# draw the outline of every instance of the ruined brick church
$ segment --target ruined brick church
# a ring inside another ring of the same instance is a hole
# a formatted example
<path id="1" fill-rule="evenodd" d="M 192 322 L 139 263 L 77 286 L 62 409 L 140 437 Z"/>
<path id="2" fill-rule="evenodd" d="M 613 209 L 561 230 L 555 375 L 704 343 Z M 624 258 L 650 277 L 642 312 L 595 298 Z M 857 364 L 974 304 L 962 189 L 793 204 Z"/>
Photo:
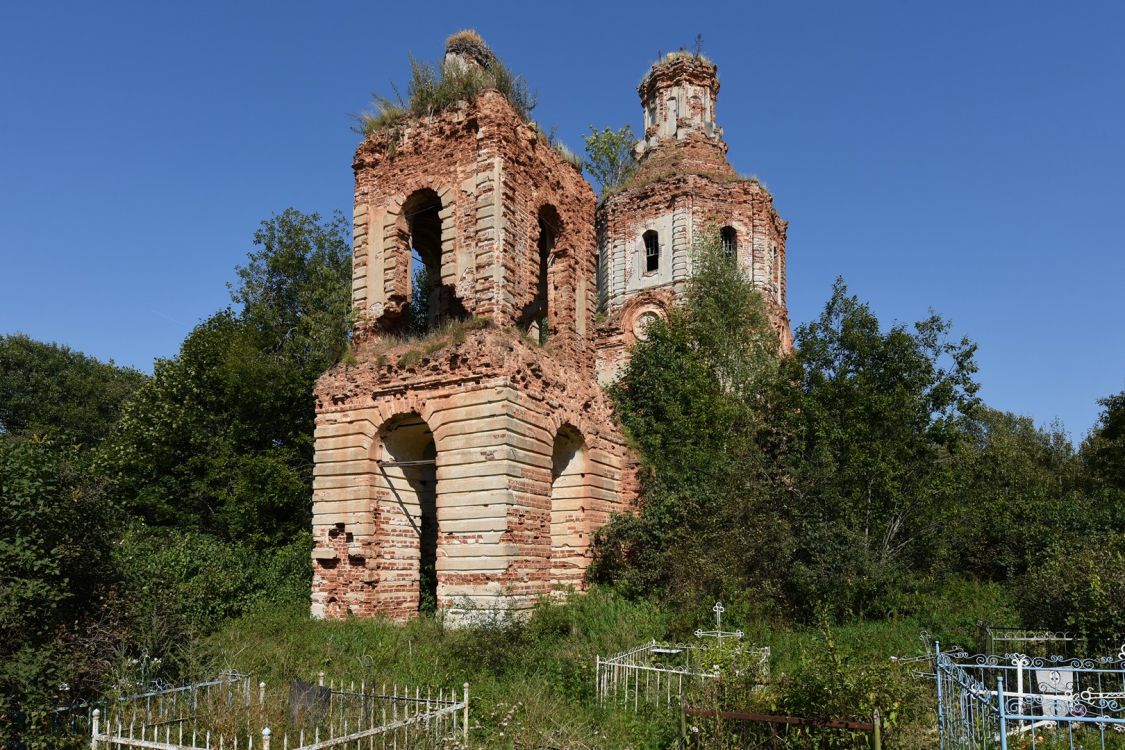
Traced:
<path id="1" fill-rule="evenodd" d="M 357 319 L 353 336 L 354 358 L 327 371 L 316 385 L 312 614 L 317 617 L 384 616 L 401 620 L 436 607 L 454 622 L 476 607 L 523 609 L 550 592 L 582 586 L 593 534 L 615 512 L 629 510 L 634 500 L 634 463 L 603 389 L 624 366 L 630 346 L 677 300 L 691 274 L 691 248 L 705 227 L 719 227 L 724 248 L 763 294 L 784 348 L 790 347 L 785 270 L 786 224 L 775 211 L 770 193 L 755 179 L 742 178 L 731 168 L 716 117 L 717 67 L 702 56 L 674 52 L 652 65 L 638 88 L 645 124 L 634 174 L 623 187 L 599 202 L 583 174 L 495 89 L 449 109 L 368 135 L 355 152 L 353 298 Z M 403 337 L 421 267 L 431 280 L 424 295 L 429 320 L 447 322 L 426 339 Z M 485 65 L 491 51 L 456 34 L 447 47 L 445 65 Z"/>

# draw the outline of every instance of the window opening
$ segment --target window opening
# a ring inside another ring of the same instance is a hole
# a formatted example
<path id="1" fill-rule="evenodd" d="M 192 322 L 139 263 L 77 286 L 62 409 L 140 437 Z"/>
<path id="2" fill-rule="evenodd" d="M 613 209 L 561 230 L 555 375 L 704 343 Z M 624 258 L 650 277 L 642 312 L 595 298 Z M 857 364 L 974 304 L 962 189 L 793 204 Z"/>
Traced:
<path id="1" fill-rule="evenodd" d="M 540 344 L 546 344 L 549 333 L 549 274 L 553 253 L 560 233 L 560 220 L 554 207 L 547 205 L 539 209 L 537 220 L 538 234 L 536 242 L 536 271 L 533 300 L 525 306 L 520 319 L 521 328 L 525 329 L 532 340 Z"/>
<path id="2" fill-rule="evenodd" d="M 660 257 L 658 233 L 653 230 L 648 230 L 642 235 L 645 252 L 645 273 L 651 273 L 656 272 L 659 268 Z"/>
<path id="3" fill-rule="evenodd" d="M 737 234 L 735 229 L 730 226 L 726 226 L 721 229 L 721 236 L 722 248 L 724 255 L 732 261 L 736 259 L 737 255 Z"/>

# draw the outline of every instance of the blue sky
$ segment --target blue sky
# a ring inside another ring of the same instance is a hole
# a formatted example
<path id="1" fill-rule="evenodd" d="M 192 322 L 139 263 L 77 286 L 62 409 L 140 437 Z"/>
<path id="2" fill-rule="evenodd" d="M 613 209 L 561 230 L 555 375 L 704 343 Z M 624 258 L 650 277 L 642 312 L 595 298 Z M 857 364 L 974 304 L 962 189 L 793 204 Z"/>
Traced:
<path id="1" fill-rule="evenodd" d="M 1058 417 L 1080 439 L 1097 417 L 1096 400 L 1125 386 L 1125 4 L 1008 2 L 566 3 L 57 2 L 7 2 L 0 11 L 0 333 L 22 332 L 149 371 L 153 358 L 171 356 L 194 324 L 230 302 L 225 284 L 245 257 L 257 222 L 291 205 L 305 211 L 351 211 L 352 114 L 408 76 L 408 54 L 434 60 L 449 32 L 472 26 L 540 93 L 535 118 L 577 151 L 589 126 L 640 125 L 635 86 L 659 52 L 691 46 L 698 32 L 721 74 L 718 114 L 736 170 L 762 178 L 789 224 L 790 312 L 795 325 L 817 316 L 837 274 L 886 321 L 922 319 L 932 307 L 978 344 L 982 395 L 990 404 L 1047 422 Z"/>

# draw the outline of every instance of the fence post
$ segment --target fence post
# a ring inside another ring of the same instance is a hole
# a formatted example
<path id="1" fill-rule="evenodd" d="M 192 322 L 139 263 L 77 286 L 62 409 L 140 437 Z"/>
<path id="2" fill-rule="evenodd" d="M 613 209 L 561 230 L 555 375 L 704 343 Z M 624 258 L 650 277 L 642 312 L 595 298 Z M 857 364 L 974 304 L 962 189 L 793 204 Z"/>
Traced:
<path id="1" fill-rule="evenodd" d="M 271 730 L 267 727 L 262 730 L 262 750 L 270 750 Z"/>
<path id="2" fill-rule="evenodd" d="M 874 750 L 882 750 L 881 725 L 881 715 L 877 707 L 873 713 Z"/>
<path id="3" fill-rule="evenodd" d="M 100 718 L 101 714 L 100 709 L 94 709 L 92 716 L 92 721 L 91 725 L 92 729 L 91 736 L 91 742 L 90 746 L 92 750 L 96 750 L 99 731 Z"/>
<path id="4" fill-rule="evenodd" d="M 325 686 L 324 685 L 324 681 L 325 673 L 322 669 L 318 674 L 319 679 L 318 684 L 321 687 Z"/>
<path id="5" fill-rule="evenodd" d="M 463 735 L 463 744 L 468 749 L 469 718 L 469 683 L 465 682 L 463 685 L 463 700 L 464 702 L 462 727 Z"/>
<path id="6" fill-rule="evenodd" d="M 264 681 L 259 682 L 259 704 L 260 706 L 264 705 L 265 695 L 265 691 L 266 685 Z"/>
<path id="7" fill-rule="evenodd" d="M 1003 677 L 997 677 L 997 696 L 998 706 L 999 726 L 1000 744 L 1001 750 L 1007 750 L 1007 732 L 1003 683 Z"/>
<path id="8" fill-rule="evenodd" d="M 944 750 L 945 729 L 942 690 L 942 675 L 940 669 L 940 642 L 935 640 L 934 663 L 934 670 L 936 683 L 937 701 L 938 728 L 939 732 L 939 750 Z"/>

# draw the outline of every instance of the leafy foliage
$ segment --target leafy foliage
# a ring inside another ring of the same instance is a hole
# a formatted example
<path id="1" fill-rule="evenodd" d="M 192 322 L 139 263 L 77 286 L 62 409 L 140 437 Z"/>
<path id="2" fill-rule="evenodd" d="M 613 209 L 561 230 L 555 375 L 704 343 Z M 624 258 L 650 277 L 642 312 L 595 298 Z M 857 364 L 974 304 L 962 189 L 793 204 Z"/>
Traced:
<path id="1" fill-rule="evenodd" d="M 802 544 L 796 558 L 795 581 L 798 600 L 830 602 L 834 611 L 860 613 L 909 574 L 926 570 L 932 562 L 934 540 L 957 498 L 952 459 L 963 443 L 963 430 L 977 404 L 973 343 L 948 339 L 950 325 L 934 314 L 914 325 L 914 331 L 899 323 L 882 332 L 876 316 L 838 281 L 820 319 L 798 329 L 796 343 L 803 372 L 801 401 L 802 441 L 799 464 L 793 468 L 798 484 Z"/>
<path id="2" fill-rule="evenodd" d="M 1068 543 L 1056 542 L 1047 549 L 1043 560 L 1024 576 L 1016 588 L 1025 620 L 1040 625 L 1081 634 L 1100 646 L 1117 650 L 1120 646 L 1120 637 L 1125 634 L 1125 533 L 1119 530 L 1093 533 Z"/>
<path id="3" fill-rule="evenodd" d="M 1029 419 L 983 407 L 976 410 L 973 420 L 966 427 L 966 448 L 957 454 L 955 463 L 960 501 L 945 519 L 943 553 L 949 557 L 941 565 L 989 580 L 1012 580 L 1029 570 L 1048 547 L 1060 540 L 1082 534 L 1090 524 L 1100 525 L 1099 516 L 1103 516 L 1079 490 L 1081 467 L 1067 435 L 1059 428 L 1041 429 Z"/>
<path id="4" fill-rule="evenodd" d="M 934 315 L 910 328 L 897 323 L 884 331 L 871 311 L 838 282 L 821 318 L 797 331 L 797 358 L 781 357 L 759 293 L 721 253 L 721 242 L 712 234 L 698 249 L 694 276 L 683 303 L 636 345 L 625 373 L 612 392 L 622 423 L 641 457 L 642 500 L 638 515 L 618 518 L 599 534 L 594 579 L 618 580 L 634 590 L 717 595 L 748 586 L 764 607 L 811 616 L 821 606 L 838 616 L 881 613 L 894 606 L 894 595 L 922 575 L 952 572 L 945 521 L 959 511 L 963 485 L 957 459 L 970 448 L 968 434 L 977 406 L 973 343 L 949 340 L 949 324 Z"/>
<path id="5" fill-rule="evenodd" d="M 0 576 L 4 589 L 0 601 L 0 717 L 0 742 L 23 737 L 30 747 L 52 746 L 48 740 L 41 740 L 50 719 L 49 705 L 60 699 L 59 685 L 68 680 L 76 692 L 89 687 L 90 666 L 82 662 L 98 660 L 93 650 L 112 646 L 117 634 L 100 623 L 102 604 L 113 575 L 108 564 L 113 527 L 111 511 L 98 487 L 83 481 L 84 465 L 73 446 L 8 436 L 0 439 Z"/>
<path id="6" fill-rule="evenodd" d="M 776 456 L 785 449 L 772 418 L 786 415 L 791 378 L 787 373 L 788 363 L 778 358 L 778 343 L 760 296 L 723 253 L 717 232 L 710 232 L 698 247 L 684 304 L 670 311 L 667 320 L 652 323 L 645 341 L 635 345 L 627 371 L 611 392 L 624 427 L 641 457 L 643 498 L 638 516 L 620 516 L 599 533 L 598 557 L 592 575 L 603 580 L 618 579 L 633 590 L 669 589 L 687 598 L 719 596 L 726 587 L 751 579 L 766 600 L 778 593 L 790 536 L 783 503 L 776 502 L 776 492 L 784 481 Z"/>
<path id="7" fill-rule="evenodd" d="M 633 151 L 633 147 L 637 139 L 629 124 L 615 131 L 609 128 L 598 130 L 591 125 L 591 134 L 585 137 L 586 157 L 585 168 L 597 183 L 599 195 L 603 196 L 621 188 L 631 176 L 636 166 Z"/>
<path id="8" fill-rule="evenodd" d="M 1103 408 L 1096 426 L 1082 446 L 1082 455 L 1091 483 L 1095 489 L 1105 489 L 1125 493 L 1125 390 L 1099 401 Z"/>
<path id="9" fill-rule="evenodd" d="M 152 378 L 129 405 L 102 453 L 102 467 L 113 481 L 115 493 L 132 512 L 149 523 L 203 531 L 223 538 L 263 544 L 282 544 L 307 528 L 311 488 L 314 380 L 346 351 L 349 301 L 350 260 L 341 217 L 323 224 L 316 214 L 305 216 L 291 209 L 264 223 L 254 239 L 261 249 L 251 254 L 249 266 L 239 269 L 241 283 L 231 294 L 243 307 L 241 314 L 229 310 L 215 314 L 188 335 L 177 358 L 157 361 Z"/>
<path id="10" fill-rule="evenodd" d="M 146 379 L 142 373 L 99 361 L 61 345 L 44 343 L 17 334 L 0 337 L 0 434 L 37 435 L 48 437 L 57 442 L 70 442 L 89 447 L 97 443 L 108 433 L 126 401 Z"/>
<path id="11" fill-rule="evenodd" d="M 135 598 L 138 643 L 144 652 L 175 661 L 178 639 L 168 635 L 185 634 L 197 636 L 211 632 L 224 622 L 262 604 L 307 603 L 308 591 L 307 582 L 311 577 L 311 538 L 307 531 L 296 534 L 288 544 L 264 549 L 253 545 L 227 542 L 208 534 L 149 528 L 137 525 L 126 533 L 115 551 L 115 560 Z"/>

